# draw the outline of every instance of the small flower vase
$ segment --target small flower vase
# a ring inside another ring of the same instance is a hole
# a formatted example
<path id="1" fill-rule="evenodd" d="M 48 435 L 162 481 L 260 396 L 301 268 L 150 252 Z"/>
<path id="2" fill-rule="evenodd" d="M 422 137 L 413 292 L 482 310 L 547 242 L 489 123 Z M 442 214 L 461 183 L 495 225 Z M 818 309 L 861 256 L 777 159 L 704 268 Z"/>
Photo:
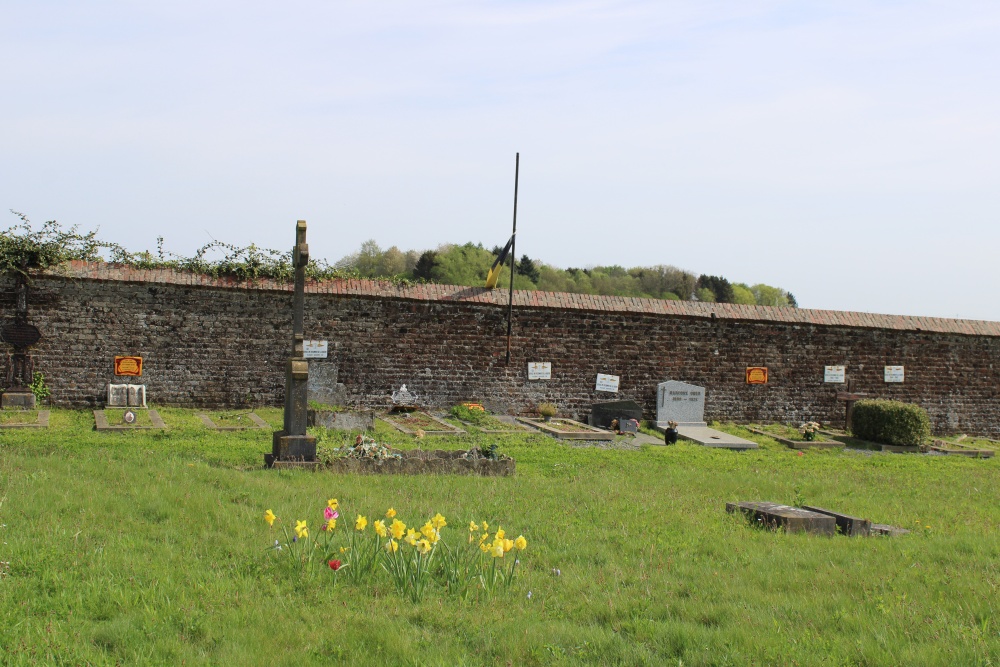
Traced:
<path id="1" fill-rule="evenodd" d="M 551 422 L 552 420 L 552 416 L 549 416 L 547 415 L 543 417 L 543 420 L 546 422 Z"/>
<path id="2" fill-rule="evenodd" d="M 806 430 L 803 434 L 805 442 L 806 441 L 813 441 L 815 438 L 815 432 L 811 430 Z"/>

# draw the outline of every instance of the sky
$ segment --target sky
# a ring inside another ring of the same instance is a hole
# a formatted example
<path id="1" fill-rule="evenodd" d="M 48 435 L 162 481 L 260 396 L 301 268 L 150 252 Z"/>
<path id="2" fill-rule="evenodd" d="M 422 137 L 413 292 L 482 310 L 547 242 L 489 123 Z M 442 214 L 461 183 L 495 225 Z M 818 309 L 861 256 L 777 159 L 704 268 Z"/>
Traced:
<path id="1" fill-rule="evenodd" d="M 307 219 L 311 255 L 335 262 L 372 238 L 382 247 L 423 250 L 472 240 L 489 248 L 506 242 L 512 223 L 515 153 L 520 153 L 517 252 L 559 267 L 669 265 L 751 284 L 762 282 L 790 290 L 802 307 L 901 314 L 1000 320 L 1000 300 L 994 296 L 1000 235 L 1000 2 L 811 2 L 635 0 L 351 2 L 62 2 L 0 2 L 0 229 L 19 222 L 7 209 L 23 212 L 36 224 L 54 218 L 135 250 L 154 249 L 161 235 L 167 250 L 187 255 L 211 240 L 284 249 L 293 245 L 295 220 Z"/>

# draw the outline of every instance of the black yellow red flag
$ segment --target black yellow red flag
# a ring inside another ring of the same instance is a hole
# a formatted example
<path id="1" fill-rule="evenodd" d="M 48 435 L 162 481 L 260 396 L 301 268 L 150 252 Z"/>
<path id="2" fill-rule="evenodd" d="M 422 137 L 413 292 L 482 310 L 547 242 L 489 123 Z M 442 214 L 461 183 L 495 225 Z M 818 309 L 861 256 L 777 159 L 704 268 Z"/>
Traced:
<path id="1" fill-rule="evenodd" d="M 495 287 L 501 270 L 514 241 L 514 235 L 512 235 L 493 264 L 488 273 L 485 284 L 486 288 L 491 289 Z"/>

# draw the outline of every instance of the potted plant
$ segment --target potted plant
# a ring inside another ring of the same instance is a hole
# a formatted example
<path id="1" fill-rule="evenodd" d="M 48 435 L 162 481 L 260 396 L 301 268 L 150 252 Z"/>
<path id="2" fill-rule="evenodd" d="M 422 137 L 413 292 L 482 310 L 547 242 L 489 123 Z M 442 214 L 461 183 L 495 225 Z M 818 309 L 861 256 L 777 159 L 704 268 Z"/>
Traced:
<path id="1" fill-rule="evenodd" d="M 544 421 L 549 422 L 557 414 L 558 410 L 556 406 L 552 403 L 545 402 L 538 405 L 536 409 L 539 415 L 543 417 Z"/>
<path id="2" fill-rule="evenodd" d="M 810 421 L 803 424 L 799 427 L 802 433 L 805 441 L 813 441 L 820 428 L 820 423 Z"/>

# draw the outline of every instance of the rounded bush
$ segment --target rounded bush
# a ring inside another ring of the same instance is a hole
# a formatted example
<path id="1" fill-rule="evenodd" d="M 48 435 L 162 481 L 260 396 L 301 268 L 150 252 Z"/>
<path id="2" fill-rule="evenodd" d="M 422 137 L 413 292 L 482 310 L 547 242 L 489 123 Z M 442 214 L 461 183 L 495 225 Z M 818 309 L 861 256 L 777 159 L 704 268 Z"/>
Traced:
<path id="1" fill-rule="evenodd" d="M 856 437 L 878 443 L 890 445 L 921 445 L 931 437 L 930 420 L 926 411 L 918 405 L 889 400 L 861 400 L 855 403 L 852 419 L 853 433 Z"/>

